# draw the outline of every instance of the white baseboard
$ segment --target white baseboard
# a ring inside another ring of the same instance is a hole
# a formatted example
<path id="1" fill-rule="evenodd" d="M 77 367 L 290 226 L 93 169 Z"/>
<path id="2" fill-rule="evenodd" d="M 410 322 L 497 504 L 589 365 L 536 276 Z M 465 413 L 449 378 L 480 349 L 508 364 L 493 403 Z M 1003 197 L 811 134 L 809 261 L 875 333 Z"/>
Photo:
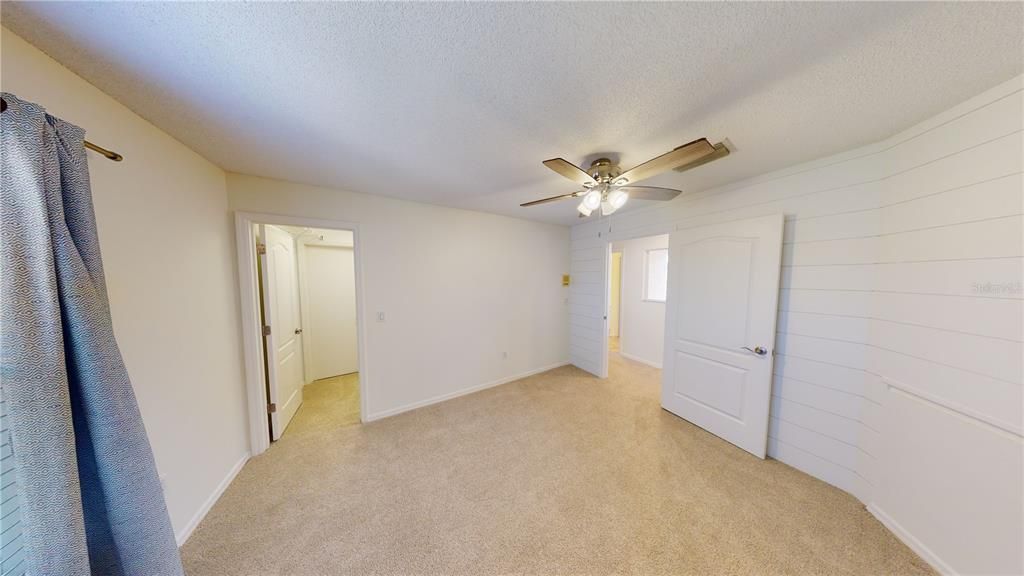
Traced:
<path id="1" fill-rule="evenodd" d="M 457 391 L 432 397 L 424 400 L 403 405 L 395 408 L 369 414 L 362 421 L 370 422 L 438 403 L 524 378 L 570 364 L 569 360 L 568 360 L 535 369 L 512 376 L 473 386 Z"/>
<path id="2" fill-rule="evenodd" d="M 222 480 L 196 513 L 182 529 L 176 533 L 176 540 L 179 547 L 185 543 L 202 520 L 241 470 L 250 457 L 250 453 L 246 452 L 235 465 L 231 468 L 226 476 Z"/>
<path id="3" fill-rule="evenodd" d="M 626 353 L 621 351 L 617 352 L 624 358 L 647 365 L 658 369 L 662 369 L 661 363 L 654 362 L 635 356 Z"/>
<path id="4" fill-rule="evenodd" d="M 928 547 L 914 536 L 895 520 L 873 503 L 866 506 L 867 510 L 898 538 L 941 574 L 950 575 L 958 574 L 953 569 Z"/>

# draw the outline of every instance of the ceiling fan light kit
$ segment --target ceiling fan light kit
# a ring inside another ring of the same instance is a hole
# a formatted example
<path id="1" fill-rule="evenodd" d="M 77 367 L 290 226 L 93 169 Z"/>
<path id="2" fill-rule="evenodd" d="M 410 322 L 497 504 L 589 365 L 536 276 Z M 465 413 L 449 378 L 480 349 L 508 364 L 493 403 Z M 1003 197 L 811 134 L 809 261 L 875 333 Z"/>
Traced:
<path id="1" fill-rule="evenodd" d="M 620 188 L 611 191 L 608 195 L 608 203 L 616 210 L 623 206 L 629 198 L 629 193 Z"/>
<path id="2" fill-rule="evenodd" d="M 634 186 L 635 183 L 669 170 L 681 172 L 707 163 L 730 154 L 724 142 L 712 145 L 706 138 L 701 138 L 648 161 L 625 172 L 621 171 L 618 165 L 607 158 L 598 158 L 592 162 L 588 172 L 561 158 L 546 160 L 543 164 L 560 175 L 582 186 L 583 190 L 520 204 L 525 207 L 564 199 L 582 197 L 577 209 L 581 217 L 588 217 L 599 207 L 603 216 L 610 215 L 625 205 L 630 198 L 664 201 L 670 200 L 681 194 L 681 190 L 644 186 Z"/>

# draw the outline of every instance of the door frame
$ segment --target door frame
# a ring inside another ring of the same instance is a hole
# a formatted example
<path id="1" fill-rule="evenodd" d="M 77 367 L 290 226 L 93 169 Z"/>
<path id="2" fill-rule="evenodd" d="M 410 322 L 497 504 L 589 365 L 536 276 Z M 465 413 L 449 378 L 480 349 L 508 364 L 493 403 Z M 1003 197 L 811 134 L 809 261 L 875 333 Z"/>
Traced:
<path id="1" fill-rule="evenodd" d="M 618 312 L 616 318 L 616 330 L 621 346 L 622 310 L 622 273 L 621 266 L 623 253 L 615 251 L 613 242 L 609 242 L 610 249 L 609 256 L 609 268 L 608 272 L 609 278 L 609 314 L 612 303 L 617 304 Z M 616 291 L 618 298 L 617 302 L 611 297 L 612 287 L 611 276 L 615 254 L 619 254 L 619 269 L 618 286 Z M 610 317 L 609 319 L 609 332 L 612 325 Z"/>
<path id="2" fill-rule="evenodd" d="M 669 230 L 663 231 L 659 228 L 634 230 L 624 234 L 612 235 L 610 229 L 602 245 L 605 252 L 605 262 L 603 290 L 603 307 L 604 311 L 603 334 L 601 338 L 602 346 L 601 374 L 597 374 L 599 378 L 607 378 L 609 374 L 610 353 L 609 349 L 609 315 L 611 299 L 611 261 L 615 243 L 621 243 L 659 236 L 669 236 L 669 242 L 676 227 L 672 226 Z M 619 312 L 619 352 L 621 356 L 623 345 L 622 320 L 622 286 L 625 279 L 622 273 L 621 263 L 620 261 Z M 640 274 L 645 275 L 647 270 L 643 269 Z M 667 334 L 662 334 L 662 339 L 667 339 Z M 667 312 L 667 296 L 665 306 Z M 624 251 L 621 257 L 624 261 Z"/>
<path id="3" fill-rule="evenodd" d="M 675 221 L 657 223 L 628 229 L 624 232 L 613 231 L 610 224 L 598 230 L 598 236 L 602 241 L 594 248 L 603 248 L 605 256 L 603 291 L 602 297 L 604 314 L 603 328 L 601 338 L 602 356 L 601 360 L 599 378 L 607 378 L 609 371 L 608 330 L 608 312 L 610 293 L 610 262 L 613 243 L 634 240 L 653 236 L 668 235 L 670 246 L 673 234 L 682 231 L 712 225 L 758 217 L 758 216 L 694 225 L 683 225 Z M 667 293 L 665 302 L 666 316 L 666 331 L 662 337 L 666 346 L 668 343 L 668 320 L 667 316 L 668 308 L 668 301 L 671 295 Z M 762 216 L 777 214 L 782 217 L 785 226 L 785 212 L 771 212 Z M 621 325 L 620 325 L 620 352 L 622 344 Z M 782 236 L 785 244 L 785 229 Z M 621 321 L 621 306 L 620 308 L 620 323 Z"/>
<path id="4" fill-rule="evenodd" d="M 271 444 L 267 410 L 268 401 L 265 386 L 265 372 L 263 362 L 263 334 L 260 320 L 259 296 L 254 235 L 254 225 L 261 224 L 295 226 L 351 231 L 353 235 L 356 301 L 357 338 L 359 370 L 360 420 L 365 423 L 370 387 L 370 370 L 367 362 L 363 278 L 359 223 L 265 213 L 235 211 L 235 231 L 238 262 L 238 272 L 246 399 L 249 424 L 249 442 L 251 455 L 255 456 L 267 450 Z"/>
<path id="5" fill-rule="evenodd" d="M 601 372 L 597 376 L 603 379 L 609 377 L 609 360 L 610 356 L 609 345 L 609 328 L 610 288 L 611 280 L 610 276 L 612 245 L 611 241 L 607 240 L 602 244 L 604 265 L 603 267 L 602 314 L 603 320 L 600 340 L 601 352 L 601 362 L 600 366 Z"/>

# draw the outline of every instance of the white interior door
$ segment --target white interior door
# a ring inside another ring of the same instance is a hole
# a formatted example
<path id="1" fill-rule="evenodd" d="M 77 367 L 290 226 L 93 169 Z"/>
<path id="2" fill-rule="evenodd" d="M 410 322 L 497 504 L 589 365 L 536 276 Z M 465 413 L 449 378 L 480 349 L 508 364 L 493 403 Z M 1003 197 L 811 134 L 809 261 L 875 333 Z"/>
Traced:
<path id="1" fill-rule="evenodd" d="M 670 240 L 668 298 L 666 316 L 666 340 L 663 366 L 662 407 L 763 459 L 766 453 L 784 216 L 774 215 L 671 233 Z"/>
<path id="2" fill-rule="evenodd" d="M 305 281 L 308 295 L 309 325 L 307 343 L 311 349 L 312 379 L 319 379 L 358 371 L 357 323 L 353 248 L 347 247 L 310 245 L 305 245 Z"/>
<path id="3" fill-rule="evenodd" d="M 302 402 L 303 374 L 295 244 L 293 237 L 282 229 L 269 225 L 261 225 L 261 237 L 265 245 L 263 273 L 264 307 L 266 325 L 270 327 L 266 342 L 269 389 L 269 402 L 275 407 L 271 412 L 271 433 L 274 440 L 279 439 Z"/>

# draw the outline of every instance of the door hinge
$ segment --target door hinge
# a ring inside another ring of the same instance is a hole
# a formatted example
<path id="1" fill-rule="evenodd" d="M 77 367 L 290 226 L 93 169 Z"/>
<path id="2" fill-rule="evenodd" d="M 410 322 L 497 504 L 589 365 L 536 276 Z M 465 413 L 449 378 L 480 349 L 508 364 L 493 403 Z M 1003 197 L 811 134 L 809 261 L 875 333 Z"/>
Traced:
<path id="1" fill-rule="evenodd" d="M 266 253 L 266 245 L 262 243 L 257 243 L 256 246 L 256 250 L 258 255 L 265 255 Z"/>
<path id="2" fill-rule="evenodd" d="M 267 325 L 266 325 L 264 326 L 263 327 L 263 336 L 267 336 L 271 335 L 271 326 Z"/>
<path id="3" fill-rule="evenodd" d="M 267 412 L 270 413 L 276 413 L 277 407 L 276 408 L 276 403 L 269 403 L 267 406 Z"/>

